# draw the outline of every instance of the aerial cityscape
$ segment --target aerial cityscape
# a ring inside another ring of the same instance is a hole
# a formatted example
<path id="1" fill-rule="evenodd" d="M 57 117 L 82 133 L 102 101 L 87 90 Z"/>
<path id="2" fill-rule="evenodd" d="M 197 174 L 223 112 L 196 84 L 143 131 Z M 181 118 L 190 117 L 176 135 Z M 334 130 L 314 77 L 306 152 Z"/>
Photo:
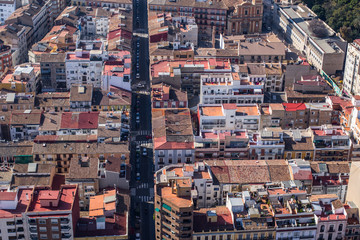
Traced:
<path id="1" fill-rule="evenodd" d="M 360 0 L 1 0 L 0 5 L 0 240 L 121 240 L 360 240 L 360 105 Z"/>

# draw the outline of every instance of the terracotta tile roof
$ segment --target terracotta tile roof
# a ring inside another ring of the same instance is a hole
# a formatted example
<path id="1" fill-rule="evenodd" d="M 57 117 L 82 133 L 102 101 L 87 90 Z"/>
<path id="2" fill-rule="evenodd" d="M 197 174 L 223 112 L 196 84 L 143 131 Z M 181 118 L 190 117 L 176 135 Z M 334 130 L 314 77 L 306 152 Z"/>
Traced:
<path id="1" fill-rule="evenodd" d="M 154 149 L 194 149 L 194 141 L 192 125 L 190 113 L 189 109 L 152 109 L 152 115 L 153 137 Z"/>
<path id="2" fill-rule="evenodd" d="M 38 111 L 33 111 L 30 113 L 18 112 L 18 111 L 16 112 L 12 112 L 11 119 L 11 124 L 14 125 L 40 125 L 42 113 Z"/>
<path id="3" fill-rule="evenodd" d="M 96 158 L 92 158 L 84 157 L 77 161 L 77 159 L 72 159 L 70 162 L 69 172 L 67 176 L 65 177 L 68 179 L 97 179 L 98 177 L 98 159 Z"/>
<path id="4" fill-rule="evenodd" d="M 270 176 L 270 180 L 273 182 L 276 182 L 287 181 L 291 180 L 289 168 L 287 162 L 284 160 L 266 160 L 266 164 L 267 163 Z"/>
<path id="5" fill-rule="evenodd" d="M 19 189 L 17 193 L 18 198 L 18 202 L 16 208 L 17 209 L 3 209 L 5 208 L 0 209 L 0 218 L 6 218 L 21 217 L 21 214 L 25 212 L 30 202 L 30 197 L 33 192 L 33 188 L 27 188 L 25 189 Z"/>
<path id="6" fill-rule="evenodd" d="M 328 169 L 329 173 L 350 173 L 350 170 L 349 163 L 347 162 L 340 161 L 342 162 L 326 162 Z"/>
<path id="7" fill-rule="evenodd" d="M 194 211 L 194 232 L 199 232 L 206 231 L 204 232 L 215 231 L 219 230 L 223 231 L 227 230 L 230 231 L 234 229 L 233 223 L 233 219 L 231 213 L 227 207 L 225 206 L 216 206 L 218 207 L 210 208 L 203 208 Z M 217 220 L 216 222 L 208 222 L 208 220 L 207 215 L 208 211 L 216 212 Z"/>
<path id="8" fill-rule="evenodd" d="M 306 105 L 303 103 L 283 103 L 283 105 L 285 109 L 285 111 L 297 111 L 306 110 Z"/>
<path id="9" fill-rule="evenodd" d="M 61 129 L 97 129 L 98 127 L 98 117 L 99 113 L 97 112 L 64 112 L 62 113 L 61 122 Z"/>
<path id="10" fill-rule="evenodd" d="M 247 184 L 250 183 L 263 183 L 270 182 L 271 179 L 267 163 L 263 160 L 240 160 L 242 161 L 234 160 L 210 160 L 205 162 L 210 166 L 213 176 L 221 183 Z"/>
<path id="11" fill-rule="evenodd" d="M 309 137 L 302 137 L 301 141 L 294 141 L 293 138 L 284 138 L 285 146 L 285 151 L 309 151 L 309 152 L 313 151 L 314 148 L 312 139 Z"/>
<path id="12" fill-rule="evenodd" d="M 17 192 L 0 192 L 0 201 L 14 201 L 17 195 Z"/>

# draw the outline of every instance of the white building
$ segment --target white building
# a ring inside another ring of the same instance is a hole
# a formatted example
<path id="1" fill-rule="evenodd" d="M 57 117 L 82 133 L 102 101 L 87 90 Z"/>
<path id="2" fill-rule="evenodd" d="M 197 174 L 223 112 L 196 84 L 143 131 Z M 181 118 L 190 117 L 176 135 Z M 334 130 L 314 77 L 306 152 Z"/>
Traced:
<path id="1" fill-rule="evenodd" d="M 36 92 L 39 78 L 39 75 L 40 71 L 35 71 L 35 68 L 30 64 L 22 64 L 22 65 L 15 67 L 15 71 L 13 73 L 13 80 L 16 81 L 22 81 L 26 88 L 26 92 Z"/>
<path id="2" fill-rule="evenodd" d="M 360 95 L 360 39 L 356 39 L 353 43 L 349 43 L 348 45 L 346 57 L 346 63 L 345 61 L 343 84 L 344 84 L 343 88 L 347 94 L 358 95 Z"/>
<path id="3" fill-rule="evenodd" d="M 284 151 L 285 147 L 285 143 L 283 139 L 283 131 L 274 131 L 264 128 L 260 133 L 256 133 L 252 135 L 250 142 L 250 150 L 249 148 L 251 159 L 268 160 L 279 159 L 283 159 Z"/>
<path id="4" fill-rule="evenodd" d="M 260 113 L 258 107 L 258 105 L 254 104 L 215 104 L 199 104 L 198 108 L 199 112 L 199 119 L 200 131 L 225 130 L 245 129 L 250 130 L 258 130 L 259 126 L 260 118 Z"/>
<path id="5" fill-rule="evenodd" d="M 2 1 L 0 4 L 0 23 L 3 24 L 8 17 L 15 11 L 16 7 L 16 1 Z"/>
<path id="6" fill-rule="evenodd" d="M 322 23 L 327 32 L 327 36 L 321 37 L 315 37 L 313 32 L 309 29 L 309 22 L 317 18 L 316 14 L 303 4 L 293 5 L 279 5 L 275 4 L 275 9 L 274 20 L 285 36 L 286 40 L 292 44 L 297 49 L 305 54 L 308 61 L 318 70 L 322 70 L 329 75 L 334 74 L 338 71 L 342 71 L 344 66 L 345 50 L 347 45 L 346 41 L 336 35 L 336 32 L 323 22 Z"/>
<path id="7" fill-rule="evenodd" d="M 201 75 L 200 84 L 200 104 L 207 104 L 242 103 L 263 103 L 263 97 L 264 99 L 263 90 L 263 84 L 259 82 L 255 82 L 251 81 L 248 75 L 244 75 L 237 73 L 216 73 L 212 74 Z"/>
<path id="8" fill-rule="evenodd" d="M 32 110 L 25 110 L 24 112 L 20 111 L 16 111 L 12 112 L 11 116 L 10 125 L 10 130 L 11 140 L 30 140 L 35 138 L 39 133 L 39 128 L 40 126 L 42 113 L 37 111 L 36 112 L 32 112 Z"/>
<path id="9" fill-rule="evenodd" d="M 66 77 L 67 89 L 70 89 L 72 84 L 92 84 L 96 88 L 100 88 L 101 86 L 102 71 L 103 65 L 103 61 L 107 59 L 107 53 L 100 50 L 82 51 L 84 50 L 77 50 L 74 52 L 68 52 L 66 56 L 65 62 L 66 72 Z"/>
<path id="10" fill-rule="evenodd" d="M 169 164 L 178 163 L 193 163 L 195 159 L 195 153 L 194 138 L 190 113 L 190 109 L 152 109 L 153 143 L 153 152 L 155 171 Z"/>

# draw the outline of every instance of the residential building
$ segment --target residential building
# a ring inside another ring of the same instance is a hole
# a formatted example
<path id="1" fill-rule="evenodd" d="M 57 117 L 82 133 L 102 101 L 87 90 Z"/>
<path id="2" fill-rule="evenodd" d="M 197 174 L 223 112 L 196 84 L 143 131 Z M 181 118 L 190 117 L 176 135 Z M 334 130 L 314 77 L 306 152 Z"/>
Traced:
<path id="1" fill-rule="evenodd" d="M 335 126 L 328 126 L 324 125 L 322 126 L 310 127 L 313 132 L 314 152 L 314 161 L 333 161 L 335 160 L 340 161 L 350 161 L 350 155 L 352 144 L 350 137 L 348 132 L 341 127 Z"/>
<path id="2" fill-rule="evenodd" d="M 283 159 L 285 146 L 284 139 L 284 133 L 280 129 L 270 128 L 265 128 L 259 132 L 253 133 L 250 139 L 250 144 L 249 148 L 251 160 L 252 159 L 270 160 L 275 159 Z"/>
<path id="3" fill-rule="evenodd" d="M 160 84 L 156 84 L 152 85 L 152 108 L 188 108 L 187 93 L 168 85 L 161 83 Z"/>
<path id="4" fill-rule="evenodd" d="M 190 113 L 189 109 L 183 108 L 185 109 L 152 109 L 153 143 L 153 151 L 155 170 L 157 170 L 168 164 L 177 163 L 193 163 L 195 159 L 195 151 L 193 130 Z"/>
<path id="5" fill-rule="evenodd" d="M 65 177 L 65 184 L 78 185 L 79 201 L 79 206 L 81 210 L 87 210 L 89 206 L 89 199 L 97 193 L 99 192 L 99 179 L 98 175 L 99 163 L 97 158 L 85 157 L 81 157 L 77 159 L 73 157 L 70 161 L 69 173 Z"/>
<path id="6" fill-rule="evenodd" d="M 317 226 L 317 230 L 316 239 L 345 239 L 345 234 L 348 216 L 347 215 L 343 203 L 338 199 L 336 195 L 330 194 L 326 194 L 324 195 L 311 195 L 310 200 L 311 204 L 314 210 L 315 218 L 315 222 Z"/>
<path id="7" fill-rule="evenodd" d="M 358 86 L 360 84 L 358 84 L 360 80 L 360 62 L 359 64 L 360 58 L 360 39 L 357 39 L 352 42 L 354 43 L 349 43 L 347 48 L 346 59 L 344 70 L 344 77 L 343 84 L 344 82 L 343 90 L 348 94 L 356 95 L 360 95 L 360 90 Z"/>
<path id="8" fill-rule="evenodd" d="M 204 37 L 204 39 L 199 38 L 204 41 L 206 36 L 212 36 L 212 29 L 214 28 L 216 34 L 224 33 L 226 30 L 227 11 L 228 9 L 224 1 L 190 1 L 186 2 L 176 1 L 169 1 L 171 0 L 163 1 L 154 0 L 149 3 L 149 10 L 157 13 L 170 12 L 172 13 L 173 17 L 194 17 L 199 28 L 199 35 Z"/>
<path id="9" fill-rule="evenodd" d="M 200 90 L 200 103 L 205 104 L 246 103 L 262 103 L 264 97 L 263 93 L 263 89 L 264 85 L 259 81 L 251 81 L 249 77 L 245 75 L 234 72 L 236 73 L 221 73 L 207 74 L 201 75 Z"/>
<path id="10" fill-rule="evenodd" d="M 124 156 L 121 157 L 121 158 L 109 156 L 105 162 L 100 164 L 99 167 L 98 173 L 99 177 L 99 187 L 102 189 L 116 186 L 116 188 L 123 189 L 129 189 L 130 177 L 131 171 L 131 167 L 129 163 L 129 159 L 128 159 Z"/>
<path id="11" fill-rule="evenodd" d="M 39 129 L 41 121 L 42 114 L 41 111 L 38 111 L 26 110 L 24 111 L 12 111 L 10 125 L 10 130 L 11 140 L 31 140 L 35 138 L 39 133 Z"/>
<path id="12" fill-rule="evenodd" d="M 233 130 L 238 129 L 257 130 L 259 129 L 260 113 L 257 104 L 239 104 L 229 103 L 227 104 L 199 104 L 198 109 L 199 127 L 200 131 L 207 130 L 207 131 L 216 130 Z"/>
<path id="13" fill-rule="evenodd" d="M 34 2 L 19 8 L 14 11 L 8 18 L 4 23 L 9 24 L 15 23 L 20 24 L 31 27 L 30 33 L 26 34 L 27 50 L 30 50 L 32 45 L 40 40 L 48 33 L 49 29 L 49 12 L 48 10 L 50 6 L 50 2 L 41 3 L 41 2 L 34 1 Z"/>
<path id="14" fill-rule="evenodd" d="M 102 84 L 101 88 L 106 91 L 110 91 L 110 87 L 112 86 L 123 89 L 127 91 L 131 91 L 131 55 L 129 51 L 120 51 L 116 52 L 109 52 L 109 58 L 104 64 L 102 75 Z"/>
<path id="15" fill-rule="evenodd" d="M 94 196 L 90 198 L 90 205 L 87 217 L 83 217 L 79 219 L 75 235 L 75 239 L 101 238 L 108 239 L 116 238 L 117 239 L 129 239 L 129 221 L 130 199 L 129 193 L 125 192 L 122 192 L 118 189 L 111 188 L 111 189 L 106 190 L 101 194 Z"/>
<path id="16" fill-rule="evenodd" d="M 28 54 L 27 42 L 27 38 L 26 36 L 31 33 L 29 33 L 31 29 L 30 27 L 19 24 L 14 23 L 10 24 L 6 24 L 4 28 L 0 29 L 0 32 L 1 40 L 3 40 L 5 45 L 7 45 L 11 46 L 11 50 L 12 66 L 15 66 L 21 63 L 26 62 Z"/>
<path id="17" fill-rule="evenodd" d="M 97 50 L 85 51 L 81 50 L 77 50 L 74 52 L 67 52 L 65 62 L 66 74 L 66 78 L 67 90 L 74 84 L 92 84 L 96 88 L 101 88 L 101 75 L 103 66 L 103 62 L 106 58 L 106 54 L 104 52 Z"/>
<path id="18" fill-rule="evenodd" d="M 31 141 L 27 141 L 11 142 L 10 140 L 12 139 L 5 139 L 9 142 L 0 143 L 0 151 L 1 153 L 0 158 L 0 162 L 2 162 L 5 166 L 12 167 L 14 163 L 16 163 L 25 164 L 33 161 L 32 150 L 33 146 L 33 142 Z"/>
<path id="19" fill-rule="evenodd" d="M 240 1 L 226 1 L 229 8 L 229 13 L 227 17 L 227 34 L 230 35 L 246 34 L 261 33 L 262 31 L 263 7 L 263 0 L 252 0 L 250 1 L 242 0 Z"/>
<path id="20" fill-rule="evenodd" d="M 200 95 L 200 79 L 202 73 L 231 73 L 231 67 L 229 61 L 223 60 L 217 60 L 213 58 L 212 59 L 199 61 L 174 60 L 172 61 L 162 61 L 155 63 L 151 66 L 151 80 L 152 84 L 162 83 L 170 85 L 177 88 L 180 88 L 188 93 L 189 100 L 194 96 Z"/>
<path id="21" fill-rule="evenodd" d="M 83 157 L 96 158 L 102 160 L 99 162 L 104 162 L 109 156 L 120 157 L 125 156 L 127 160 L 129 157 L 128 145 L 124 142 L 114 143 L 97 143 L 96 137 L 89 135 L 76 136 L 70 135 L 60 137 L 56 136 L 37 136 L 33 148 L 33 158 L 35 162 L 50 161 L 56 161 L 56 173 L 69 173 L 70 162 L 73 158 L 78 159 Z"/>
<path id="22" fill-rule="evenodd" d="M 30 198 L 30 199 L 23 222 L 26 222 L 25 231 L 29 234 L 28 238 L 52 238 L 71 239 L 74 237 L 77 221 L 80 215 L 79 206 L 78 187 L 75 185 L 62 185 L 60 190 L 52 190 L 47 188 L 35 187 L 33 191 L 24 198 Z"/>
<path id="23" fill-rule="evenodd" d="M 36 186 L 41 187 L 51 186 L 54 182 L 55 168 L 55 164 L 47 163 L 43 164 L 33 163 L 15 163 L 13 167 L 13 176 L 11 184 L 11 188 L 14 189 L 19 188 L 23 188 L 23 186 L 31 187 L 32 188 Z"/>
<path id="24" fill-rule="evenodd" d="M 345 239 L 348 240 L 354 240 L 358 238 L 360 231 L 359 216 L 358 209 L 357 205 L 353 202 L 351 201 L 349 201 L 344 205 L 348 218 L 346 230 Z"/>
<path id="25" fill-rule="evenodd" d="M 70 87 L 70 105 L 71 111 L 81 112 L 82 111 L 86 111 L 90 110 L 92 102 L 93 96 L 93 85 L 91 84 L 72 84 Z"/>
<path id="26" fill-rule="evenodd" d="M 43 92 L 45 93 L 40 93 L 35 96 L 35 106 L 40 109 L 47 112 L 63 112 L 61 111 L 69 112 L 70 110 L 70 100 L 69 102 L 70 97 L 70 93 L 68 92 Z"/>
<path id="27" fill-rule="evenodd" d="M 315 239 L 317 231 L 317 226 L 315 222 L 315 217 L 314 212 L 315 212 L 306 196 L 306 191 L 299 189 L 296 187 L 289 188 L 268 188 L 269 199 L 274 212 L 274 218 L 276 225 L 276 239 L 309 239 L 307 240 Z M 289 214 L 291 216 L 289 219 Z"/>
<path id="28" fill-rule="evenodd" d="M 321 77 L 317 75 L 302 75 L 300 80 L 295 80 L 294 84 L 289 87 L 285 87 L 286 101 L 289 103 L 316 103 L 321 102 L 321 103 L 326 101 L 326 95 L 333 93 L 332 89 L 326 81 Z"/>
<path id="29" fill-rule="evenodd" d="M 336 194 L 341 201 L 345 203 L 348 189 L 349 177 L 350 170 L 349 163 L 344 161 L 318 162 L 313 162 L 310 163 L 312 170 L 313 180 L 311 192 L 313 195 L 330 194 Z"/>
<path id="30" fill-rule="evenodd" d="M 6 19 L 14 12 L 17 7 L 16 4 L 17 2 L 15 0 L 13 1 L 5 1 L 1 4 L 2 8 L 1 14 L 0 16 L 1 16 L 0 20 L 1 24 L 4 24 Z"/>
<path id="31" fill-rule="evenodd" d="M 188 240 L 192 239 L 193 223 L 193 213 L 194 207 L 191 195 L 192 184 L 190 179 L 183 179 L 179 178 L 177 179 L 170 179 L 163 183 L 156 184 L 154 188 L 155 226 L 155 236 L 160 239 L 165 238 L 169 239 L 174 238 L 179 238 Z"/>
<path id="32" fill-rule="evenodd" d="M 299 159 L 312 160 L 314 156 L 314 147 L 312 137 L 312 132 L 308 130 L 291 130 L 284 135 L 285 148 L 284 151 L 284 159 Z"/>
<path id="33" fill-rule="evenodd" d="M 312 188 L 313 180 L 312 170 L 310 162 L 303 159 L 291 159 L 293 160 L 288 160 L 289 168 L 291 176 L 291 180 L 295 182 L 296 181 L 300 181 L 303 185 L 303 189 L 309 194 L 313 193 L 312 192 Z"/>
<path id="34" fill-rule="evenodd" d="M 212 207 L 218 204 L 217 199 L 219 193 L 214 184 L 212 176 L 209 167 L 202 162 L 197 162 L 194 164 L 173 164 L 166 166 L 155 173 L 155 183 L 158 185 L 166 184 L 172 181 L 181 180 L 189 180 L 193 182 L 191 198 L 194 206 L 196 208 Z"/>
<path id="35" fill-rule="evenodd" d="M 35 96 L 35 94 L 30 92 L 26 94 L 24 93 L 11 93 L 1 94 L 0 97 L 0 108 L 2 111 L 21 110 L 30 110 L 34 109 Z"/>
<path id="36" fill-rule="evenodd" d="M 211 131 L 205 130 L 198 135 L 200 136 L 195 136 L 195 145 L 196 159 L 200 160 L 203 159 L 240 159 L 245 160 L 249 159 L 249 138 L 247 130 L 235 130 L 219 131 L 215 130 Z"/>
<path id="37" fill-rule="evenodd" d="M 5 45 L 3 40 L 0 39 L 0 62 L 1 60 L 0 69 L 0 73 L 2 73 L 4 72 L 6 68 L 12 67 L 12 57 L 11 46 L 7 45 Z"/>
<path id="38" fill-rule="evenodd" d="M 330 27 L 320 20 L 319 20 L 315 13 L 306 6 L 302 4 L 292 5 L 282 5 L 274 4 L 275 10 L 274 19 L 275 23 L 283 33 L 286 40 L 292 44 L 296 49 L 304 53 L 307 59 L 316 69 L 324 71 L 326 74 L 331 75 L 343 70 L 346 47 L 346 41 L 339 37 Z M 326 30 L 326 34 L 323 36 L 316 36 L 308 26 L 311 21 L 321 21 L 322 26 Z"/>
<path id="39" fill-rule="evenodd" d="M 66 53 L 41 53 L 40 58 L 41 78 L 42 91 L 45 92 L 63 91 L 67 89 L 66 82 L 65 59 Z"/>

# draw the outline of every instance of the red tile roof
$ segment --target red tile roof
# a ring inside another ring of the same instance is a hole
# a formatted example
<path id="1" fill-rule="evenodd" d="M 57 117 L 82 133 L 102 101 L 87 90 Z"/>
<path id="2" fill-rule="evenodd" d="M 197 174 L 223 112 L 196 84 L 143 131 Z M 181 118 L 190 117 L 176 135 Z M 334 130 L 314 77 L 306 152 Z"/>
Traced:
<path id="1" fill-rule="evenodd" d="M 226 206 L 218 206 L 214 208 L 204 208 L 197 210 L 194 211 L 194 222 L 197 224 L 194 224 L 194 232 L 200 232 L 204 231 L 207 232 L 211 230 L 212 231 L 217 231 L 218 229 L 223 230 L 233 230 L 234 228 L 233 223 L 233 219 L 231 213 Z M 216 222 L 208 222 L 207 215 L 208 210 L 209 211 L 214 211 L 216 212 L 217 220 Z"/>
<path id="2" fill-rule="evenodd" d="M 306 105 L 303 103 L 283 103 L 283 105 L 285 109 L 285 111 L 295 111 L 304 110 L 306 109 Z"/>
<path id="3" fill-rule="evenodd" d="M 15 192 L 0 192 L 0 201 L 14 201 L 17 195 L 17 193 Z"/>
<path id="4" fill-rule="evenodd" d="M 16 208 L 17 209 L 3 209 L 5 208 L 0 209 L 0 218 L 11 218 L 17 216 L 21 216 L 21 214 L 25 212 L 30 202 L 31 195 L 33 191 L 33 188 L 29 188 L 27 189 L 19 189 L 18 193 L 18 202 Z"/>
<path id="5" fill-rule="evenodd" d="M 99 113 L 97 112 L 64 112 L 63 114 L 62 112 L 61 125 L 61 129 L 97 129 L 98 127 L 98 117 Z"/>

